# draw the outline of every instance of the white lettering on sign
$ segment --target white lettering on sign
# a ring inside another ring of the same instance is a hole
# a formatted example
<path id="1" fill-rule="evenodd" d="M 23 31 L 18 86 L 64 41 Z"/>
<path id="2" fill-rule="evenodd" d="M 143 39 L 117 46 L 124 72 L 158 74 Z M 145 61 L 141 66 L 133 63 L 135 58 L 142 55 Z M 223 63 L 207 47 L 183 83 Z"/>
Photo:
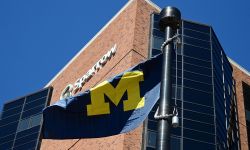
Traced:
<path id="1" fill-rule="evenodd" d="M 73 95 L 73 93 L 80 91 L 84 84 L 92 78 L 107 62 L 107 61 L 111 59 L 111 57 L 115 55 L 117 48 L 116 44 L 98 61 L 90 70 L 88 70 L 86 74 L 85 74 L 80 78 L 78 78 L 74 84 L 75 85 L 69 84 L 68 84 L 62 92 L 60 98 L 60 99 L 64 99 L 65 98 Z"/>

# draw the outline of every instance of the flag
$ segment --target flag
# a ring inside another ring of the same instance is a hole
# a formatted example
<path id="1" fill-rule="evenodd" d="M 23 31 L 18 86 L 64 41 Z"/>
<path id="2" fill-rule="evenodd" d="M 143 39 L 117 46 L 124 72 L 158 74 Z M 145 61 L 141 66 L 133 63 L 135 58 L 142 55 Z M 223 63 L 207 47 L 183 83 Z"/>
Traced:
<path id="1" fill-rule="evenodd" d="M 94 138 L 110 136 L 131 131 L 140 125 L 145 119 L 159 98 L 160 90 L 161 73 L 162 63 L 162 55 L 158 55 L 133 67 L 109 80 L 104 81 L 95 87 L 80 94 L 64 99 L 60 100 L 54 104 L 44 109 L 43 114 L 43 138 L 48 139 L 65 139 L 88 138 Z"/>

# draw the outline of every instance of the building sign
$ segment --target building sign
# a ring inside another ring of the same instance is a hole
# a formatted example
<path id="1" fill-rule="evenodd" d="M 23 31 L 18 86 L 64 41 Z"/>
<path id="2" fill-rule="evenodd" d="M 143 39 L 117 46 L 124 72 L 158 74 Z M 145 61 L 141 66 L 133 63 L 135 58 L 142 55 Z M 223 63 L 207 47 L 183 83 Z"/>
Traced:
<path id="1" fill-rule="evenodd" d="M 107 62 L 107 61 L 111 59 L 111 57 L 115 55 L 117 48 L 116 43 L 102 58 L 98 61 L 97 62 L 91 69 L 87 71 L 87 73 L 82 76 L 83 77 L 77 79 L 74 84 L 75 85 L 69 84 L 68 84 L 62 92 L 60 98 L 61 99 L 63 99 L 67 97 L 71 96 L 77 92 L 80 91 L 84 84 L 92 78 Z"/>

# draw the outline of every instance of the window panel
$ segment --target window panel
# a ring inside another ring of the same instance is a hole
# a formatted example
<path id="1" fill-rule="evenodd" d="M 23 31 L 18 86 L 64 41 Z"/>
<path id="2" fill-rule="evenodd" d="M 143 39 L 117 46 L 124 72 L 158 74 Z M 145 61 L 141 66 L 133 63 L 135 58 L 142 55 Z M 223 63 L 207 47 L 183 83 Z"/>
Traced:
<path id="1" fill-rule="evenodd" d="M 0 119 L 2 119 L 18 114 L 20 114 L 22 110 L 22 106 L 20 106 L 13 109 L 10 109 L 4 112 L 2 112 L 2 118 Z"/>
<path id="2" fill-rule="evenodd" d="M 209 34 L 204 33 L 195 31 L 195 30 L 184 29 L 184 35 L 185 35 L 195 38 L 207 41 L 210 41 L 210 37 Z"/>
<path id="3" fill-rule="evenodd" d="M 16 138 L 17 139 L 21 138 L 22 137 L 26 136 L 39 131 L 40 127 L 41 126 L 37 126 L 32 128 L 31 128 L 17 133 Z"/>
<path id="4" fill-rule="evenodd" d="M 22 119 L 36 114 L 41 113 L 42 113 L 43 108 L 44 110 L 44 105 L 43 105 L 36 107 L 27 111 L 23 112 L 22 117 Z"/>
<path id="5" fill-rule="evenodd" d="M 204 75 L 202 75 L 194 73 L 187 71 L 184 70 L 184 78 L 185 78 L 201 82 L 209 84 L 212 84 L 212 78 L 208 76 Z"/>
<path id="6" fill-rule="evenodd" d="M 152 49 L 152 57 L 157 55 L 161 53 L 161 50 L 156 49 Z"/>
<path id="7" fill-rule="evenodd" d="M 210 32 L 210 27 L 208 26 L 200 25 L 195 23 L 187 22 L 189 21 L 184 21 L 184 28 L 193 30 L 198 31 L 200 32 L 209 34 Z"/>
<path id="8" fill-rule="evenodd" d="M 172 126 L 171 131 L 171 135 L 181 136 L 181 124 L 180 127 L 176 128 L 173 128 Z M 181 118 L 179 118 L 179 122 L 181 122 Z"/>
<path id="9" fill-rule="evenodd" d="M 150 147 L 146 147 L 146 150 L 155 150 L 155 148 Z"/>
<path id="10" fill-rule="evenodd" d="M 156 147 L 156 143 L 157 133 L 152 131 L 148 131 L 148 135 L 147 146 L 150 147 L 155 148 Z"/>
<path id="11" fill-rule="evenodd" d="M 25 136 L 21 138 L 15 140 L 15 146 L 18 145 L 23 145 L 21 144 L 25 143 L 36 140 L 37 139 L 39 135 L 37 131 L 36 133 L 33 133 L 27 136 Z"/>
<path id="12" fill-rule="evenodd" d="M 212 85 L 205 84 L 189 80 L 185 79 L 184 80 L 184 86 L 187 87 L 193 88 L 204 91 L 211 92 L 212 92 L 213 88 L 212 90 Z"/>
<path id="13" fill-rule="evenodd" d="M 26 103 L 28 103 L 43 97 L 46 97 L 48 94 L 48 89 L 41 91 L 31 95 L 26 98 Z"/>
<path id="14" fill-rule="evenodd" d="M 26 111 L 34 107 L 34 106 L 38 106 L 43 105 L 44 106 L 46 101 L 46 97 L 42 98 L 40 98 L 36 100 L 25 104 L 23 112 L 24 111 Z"/>
<path id="15" fill-rule="evenodd" d="M 0 121 L 0 127 L 8 124 L 13 122 L 17 122 L 19 120 L 20 116 L 20 114 L 17 114 L 3 119 L 1 120 Z"/>
<path id="16" fill-rule="evenodd" d="M 184 101 L 192 102 L 205 105 L 210 106 L 214 105 L 213 104 L 213 98 L 212 94 L 211 94 L 204 92 L 199 91 L 187 88 L 184 88 Z"/>
<path id="17" fill-rule="evenodd" d="M 211 61 L 211 52 L 209 50 L 193 46 L 185 44 L 184 43 L 184 48 L 183 46 L 184 51 L 184 55 L 187 56 L 192 57 L 206 61 Z"/>
<path id="18" fill-rule="evenodd" d="M 198 122 L 185 119 L 183 119 L 183 126 L 186 128 L 192 129 L 205 132 L 213 134 L 215 133 L 215 130 L 214 125 L 211 125 L 203 123 Z"/>
<path id="19" fill-rule="evenodd" d="M 24 143 L 19 145 L 15 145 L 14 149 L 12 150 L 25 150 L 32 149 L 36 147 L 37 139 L 32 141 L 31 141 L 27 143 Z"/>
<path id="20" fill-rule="evenodd" d="M 3 110 L 4 111 L 8 111 L 6 110 L 12 109 L 16 107 L 22 106 L 24 102 L 24 98 L 20 99 L 19 99 L 12 102 L 10 102 L 4 105 Z"/>
<path id="21" fill-rule="evenodd" d="M 191 44 L 191 45 L 203 48 L 210 50 L 210 42 L 204 41 L 197 39 L 185 36 L 184 35 L 183 42 L 186 44 Z"/>
<path id="22" fill-rule="evenodd" d="M 12 133 L 16 132 L 17 127 L 18 123 L 19 122 L 16 122 L 8 124 L 8 126 L 1 126 L 0 129 L 1 133 L 0 131 L 0 138 L 10 134 L 14 134 Z"/>
<path id="23" fill-rule="evenodd" d="M 191 57 L 184 56 L 184 62 L 190 64 L 198 65 L 204 67 L 211 68 L 211 62 L 209 61 L 205 61 L 200 59 L 192 58 L 191 59 L 192 55 Z"/>
<path id="24" fill-rule="evenodd" d="M 42 114 L 37 114 L 39 115 L 32 116 L 30 120 L 30 126 L 32 127 L 40 125 L 42 120 Z"/>
<path id="25" fill-rule="evenodd" d="M 4 143 L 0 145 L 0 149 L 3 150 L 7 150 L 11 149 L 13 145 L 13 141 L 9 141 L 9 142 Z"/>
<path id="26" fill-rule="evenodd" d="M 183 101 L 184 109 L 191 110 L 199 112 L 213 115 L 214 113 L 214 109 L 212 107 L 208 107 L 192 103 L 184 102 Z"/>
<path id="27" fill-rule="evenodd" d="M 157 37 L 154 36 L 153 39 L 153 49 L 156 49 L 161 50 L 161 45 L 163 44 L 164 40 L 164 39 Z"/>
<path id="28" fill-rule="evenodd" d="M 30 119 L 28 118 L 20 121 L 18 126 L 17 131 L 18 132 L 28 129 L 30 125 Z"/>
<path id="29" fill-rule="evenodd" d="M 196 141 L 189 139 L 184 138 L 183 141 L 183 150 L 213 150 L 215 149 L 215 145 L 202 142 Z"/>
<path id="30" fill-rule="evenodd" d="M 170 141 L 171 145 L 170 143 L 170 149 L 173 150 L 180 150 L 181 149 L 180 146 L 181 141 L 180 143 L 180 138 L 177 138 L 171 137 Z"/>
<path id="31" fill-rule="evenodd" d="M 1 145 L 7 142 L 12 141 L 13 141 L 13 140 L 15 136 L 15 134 L 11 134 L 3 137 L 0 137 L 0 145 Z"/>
<path id="32" fill-rule="evenodd" d="M 214 124 L 214 116 L 212 116 L 208 115 L 195 112 L 186 110 L 183 110 L 183 118 L 190 119 L 196 121 L 203 122 L 205 123 Z"/>
<path id="33" fill-rule="evenodd" d="M 184 63 L 184 70 L 196 73 L 203 75 L 211 76 L 212 74 L 212 73 L 211 69 L 207 68 L 205 68 L 189 64 Z"/>
<path id="34" fill-rule="evenodd" d="M 31 149 L 37 149 L 36 143 L 38 143 L 40 138 L 40 137 L 37 136 L 40 135 L 41 130 L 41 126 L 42 116 L 41 114 L 47 102 L 47 97 L 52 90 L 49 90 L 49 88 L 43 90 L 20 99 L 7 103 L 4 105 L 5 111 L 3 111 L 3 118 L 0 122 L 0 143 L 1 145 L 1 141 L 7 142 L 11 140 L 11 141 L 16 141 L 13 148 L 13 142 L 12 143 L 11 145 L 12 149 L 24 150 Z M 20 117 L 26 119 L 20 119 Z"/>
<path id="35" fill-rule="evenodd" d="M 181 69 L 177 69 L 177 76 L 178 78 L 182 77 L 182 70 Z M 172 67 L 172 76 L 174 77 L 171 77 L 175 79 L 176 74 L 176 70 L 175 67 Z"/>
<path id="36" fill-rule="evenodd" d="M 157 121 L 150 121 L 149 119 L 148 124 L 148 129 L 157 131 L 158 123 Z"/>
<path id="37" fill-rule="evenodd" d="M 184 128 L 184 137 L 191 138 L 197 140 L 206 142 L 210 143 L 214 143 L 215 141 L 215 135 L 213 135 L 206 133 L 196 131 L 187 129 Z"/>
<path id="38" fill-rule="evenodd" d="M 158 20 L 156 21 L 154 21 L 153 26 L 154 29 L 159 29 L 159 24 Z"/>
<path id="39" fill-rule="evenodd" d="M 165 33 L 160 31 L 160 30 L 153 29 L 153 35 L 159 37 L 165 37 Z"/>

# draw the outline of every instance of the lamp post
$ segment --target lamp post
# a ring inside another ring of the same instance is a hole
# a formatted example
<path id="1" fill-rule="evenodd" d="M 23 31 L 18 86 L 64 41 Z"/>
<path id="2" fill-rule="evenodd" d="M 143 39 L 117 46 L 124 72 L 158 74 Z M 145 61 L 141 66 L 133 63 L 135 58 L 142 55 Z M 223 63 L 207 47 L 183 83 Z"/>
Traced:
<path id="1" fill-rule="evenodd" d="M 172 91 L 171 75 L 172 53 L 174 49 L 174 47 L 173 42 L 169 42 L 163 49 L 163 59 L 162 72 L 161 85 L 160 98 L 159 111 L 158 115 L 163 116 L 169 116 L 170 110 L 170 103 Z M 166 7 L 161 11 L 160 16 L 159 24 L 160 30 L 165 32 L 165 39 L 167 40 L 173 37 L 180 25 L 181 19 L 181 14 L 179 10 L 177 8 L 173 7 Z M 170 150 L 170 137 L 171 119 L 167 118 L 160 118 L 158 122 L 158 126 L 157 145 L 157 150 Z"/>

